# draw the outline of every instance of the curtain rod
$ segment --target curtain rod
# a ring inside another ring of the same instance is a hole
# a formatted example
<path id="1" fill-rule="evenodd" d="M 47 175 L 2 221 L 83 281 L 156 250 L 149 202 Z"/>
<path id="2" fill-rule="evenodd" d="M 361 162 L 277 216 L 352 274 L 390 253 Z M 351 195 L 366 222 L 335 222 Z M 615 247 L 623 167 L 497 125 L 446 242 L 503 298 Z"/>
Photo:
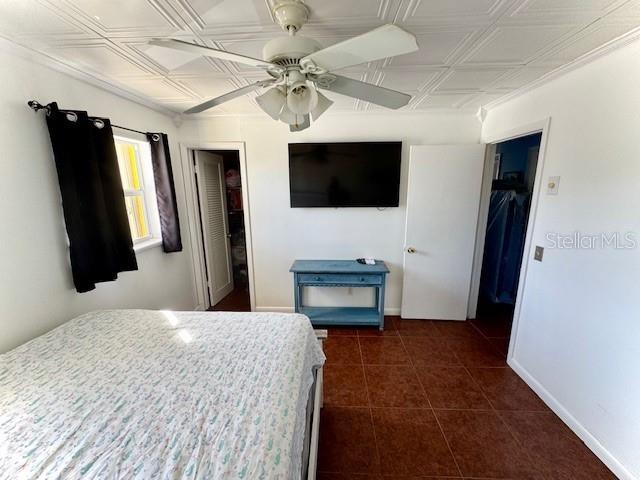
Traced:
<path id="1" fill-rule="evenodd" d="M 27 102 L 27 103 L 30 108 L 36 112 L 40 110 L 46 110 L 48 115 L 50 111 L 50 106 L 41 104 L 35 100 L 31 100 Z M 116 128 L 129 131 L 143 135 L 145 135 L 149 132 L 144 132 L 126 127 L 121 126 L 113 124 L 111 126 L 114 128 Z M 156 142 L 157 140 L 155 137 L 154 139 Z"/>

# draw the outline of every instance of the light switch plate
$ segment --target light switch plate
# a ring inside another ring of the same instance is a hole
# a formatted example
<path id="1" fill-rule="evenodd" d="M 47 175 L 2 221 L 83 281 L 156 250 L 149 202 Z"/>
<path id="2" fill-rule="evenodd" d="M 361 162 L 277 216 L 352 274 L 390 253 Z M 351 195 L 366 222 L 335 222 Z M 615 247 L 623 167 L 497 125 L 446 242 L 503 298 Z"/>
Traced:
<path id="1" fill-rule="evenodd" d="M 547 185 L 547 194 L 550 195 L 558 195 L 559 190 L 560 178 L 559 176 L 552 176 L 554 177 L 549 177 Z"/>
<path id="2" fill-rule="evenodd" d="M 544 253 L 544 247 L 540 246 L 535 246 L 534 260 L 541 262 L 542 262 Z"/>

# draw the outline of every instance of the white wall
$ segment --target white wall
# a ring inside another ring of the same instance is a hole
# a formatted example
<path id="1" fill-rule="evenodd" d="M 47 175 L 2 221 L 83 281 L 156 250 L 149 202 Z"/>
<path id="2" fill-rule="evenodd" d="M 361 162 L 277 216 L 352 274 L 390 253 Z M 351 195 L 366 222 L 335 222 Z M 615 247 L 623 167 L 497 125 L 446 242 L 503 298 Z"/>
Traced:
<path id="1" fill-rule="evenodd" d="M 60 324 L 78 314 L 95 309 L 128 307 L 190 309 L 195 305 L 182 182 L 176 129 L 169 117 L 15 55 L 12 49 L 2 42 L 0 50 L 0 144 L 2 151 L 0 158 L 0 352 L 6 351 Z M 174 164 L 174 171 L 185 252 L 164 255 L 160 246 L 137 254 L 139 268 L 137 272 L 121 273 L 115 282 L 102 283 L 92 292 L 77 294 L 72 284 L 57 177 L 43 111 L 37 115 L 25 105 L 31 98 L 42 102 L 57 101 L 61 107 L 88 110 L 91 114 L 109 117 L 116 124 L 146 131 L 168 132 Z"/>
<path id="2" fill-rule="evenodd" d="M 620 250 L 598 248 L 593 250 L 551 249 L 546 239 L 547 232 L 597 234 L 601 232 L 633 232 L 640 241 L 640 43 L 635 43 L 583 67 L 488 112 L 482 131 L 485 141 L 515 127 L 551 117 L 543 178 L 561 175 L 559 196 L 542 195 L 533 233 L 534 244 L 547 246 L 542 264 L 530 260 L 512 364 L 553 403 L 555 408 L 622 478 L 640 478 L 640 248 Z"/>
<path id="3" fill-rule="evenodd" d="M 291 309 L 293 304 L 293 280 L 289 268 L 294 259 L 351 259 L 367 256 L 383 259 L 392 270 L 387 283 L 386 307 L 388 312 L 397 313 L 400 309 L 407 174 L 409 145 L 452 143 L 478 143 L 481 123 L 471 114 L 414 114 L 386 112 L 381 114 L 326 114 L 308 130 L 291 135 L 286 124 L 276 123 L 267 117 L 217 118 L 187 123 L 181 128 L 182 139 L 188 142 L 244 141 L 246 145 L 249 194 L 254 257 L 256 301 L 258 309 Z M 400 207 L 379 211 L 375 208 L 309 209 L 292 209 L 289 205 L 288 142 L 369 141 L 376 140 L 403 140 L 403 159 Z M 370 289 L 354 289 L 351 295 L 331 289 L 320 289 L 311 292 L 309 303 L 321 304 L 326 301 L 359 304 L 372 301 Z"/>

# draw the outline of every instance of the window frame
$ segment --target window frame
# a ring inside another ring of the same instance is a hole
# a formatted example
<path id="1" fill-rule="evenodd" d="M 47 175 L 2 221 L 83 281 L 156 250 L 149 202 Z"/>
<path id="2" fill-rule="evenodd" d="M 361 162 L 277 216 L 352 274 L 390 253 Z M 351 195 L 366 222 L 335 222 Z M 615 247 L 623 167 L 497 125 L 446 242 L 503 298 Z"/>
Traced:
<path id="1" fill-rule="evenodd" d="M 155 184 L 151 159 L 151 152 L 148 140 L 141 135 L 142 139 L 131 136 L 114 134 L 113 137 L 115 143 L 124 143 L 133 145 L 136 151 L 136 166 L 138 170 L 140 189 L 125 189 L 123 184 L 124 198 L 131 197 L 141 197 L 144 217 L 147 224 L 147 235 L 136 239 L 132 239 L 134 246 L 136 252 L 144 250 L 161 244 L 160 222 L 157 204 Z"/>

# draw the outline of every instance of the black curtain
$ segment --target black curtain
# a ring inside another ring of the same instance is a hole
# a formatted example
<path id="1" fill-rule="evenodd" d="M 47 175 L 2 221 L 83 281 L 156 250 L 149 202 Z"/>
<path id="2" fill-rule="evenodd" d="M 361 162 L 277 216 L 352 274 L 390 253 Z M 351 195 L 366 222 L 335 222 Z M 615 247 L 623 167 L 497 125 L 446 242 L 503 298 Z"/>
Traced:
<path id="1" fill-rule="evenodd" d="M 137 270 L 137 264 L 133 247 L 110 120 L 90 118 L 85 111 L 59 110 L 56 102 L 48 105 L 47 120 L 61 192 L 63 209 L 70 249 L 70 259 L 75 287 L 79 293 L 95 289 L 95 283 L 116 280 L 118 272 Z"/>
<path id="2" fill-rule="evenodd" d="M 159 213 L 163 247 L 164 252 L 178 252 L 182 250 L 180 230 L 174 183 L 167 135 L 162 133 L 147 133 L 146 135 L 150 145 L 155 184 L 158 209 Z"/>

